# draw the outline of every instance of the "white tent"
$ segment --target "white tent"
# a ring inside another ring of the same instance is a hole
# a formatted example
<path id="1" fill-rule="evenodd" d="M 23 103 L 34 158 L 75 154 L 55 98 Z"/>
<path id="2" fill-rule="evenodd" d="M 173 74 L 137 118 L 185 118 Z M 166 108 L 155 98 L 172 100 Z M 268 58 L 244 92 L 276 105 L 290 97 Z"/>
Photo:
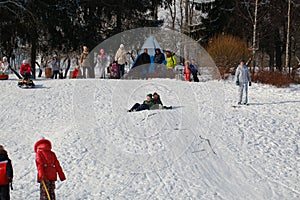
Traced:
<path id="1" fill-rule="evenodd" d="M 142 52 L 143 54 L 144 49 L 146 48 L 148 49 L 148 53 L 150 56 L 154 56 L 155 52 L 155 49 L 158 48 L 162 50 L 160 46 L 155 38 L 155 37 L 150 35 L 145 41 L 143 45 L 139 51 L 138 54 L 139 56 Z"/>

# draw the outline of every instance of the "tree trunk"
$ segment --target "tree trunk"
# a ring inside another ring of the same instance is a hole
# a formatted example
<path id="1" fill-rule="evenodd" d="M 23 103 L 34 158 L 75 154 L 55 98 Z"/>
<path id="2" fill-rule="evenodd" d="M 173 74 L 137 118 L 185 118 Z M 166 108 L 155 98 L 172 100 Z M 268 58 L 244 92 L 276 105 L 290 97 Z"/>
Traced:
<path id="1" fill-rule="evenodd" d="M 33 76 L 34 79 L 36 79 L 36 72 L 35 67 L 36 59 L 37 43 L 37 38 L 32 37 L 34 38 L 32 38 L 31 55 L 31 64 Z"/>
<path id="2" fill-rule="evenodd" d="M 288 19 L 287 24 L 287 28 L 286 45 L 286 49 L 285 64 L 285 68 L 288 68 L 289 70 L 289 75 L 290 73 L 290 34 L 291 18 L 291 0 L 288 0 L 288 13 L 287 15 Z"/>
<path id="3" fill-rule="evenodd" d="M 253 75 L 255 73 L 256 57 L 257 45 L 256 47 L 257 41 L 255 40 L 257 40 L 256 36 L 257 28 L 257 23 L 258 7 L 258 0 L 256 0 L 255 5 L 254 21 L 253 26 L 253 36 L 252 53 L 252 57 L 253 55 L 252 59 L 253 63 L 252 61 L 252 71 Z"/>

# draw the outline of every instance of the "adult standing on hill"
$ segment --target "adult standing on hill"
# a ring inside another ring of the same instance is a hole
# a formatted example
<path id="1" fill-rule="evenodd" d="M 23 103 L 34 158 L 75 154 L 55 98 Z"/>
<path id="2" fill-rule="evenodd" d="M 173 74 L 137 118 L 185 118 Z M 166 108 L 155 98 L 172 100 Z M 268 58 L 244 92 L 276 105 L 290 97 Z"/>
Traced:
<path id="1" fill-rule="evenodd" d="M 166 55 L 167 59 L 166 57 L 167 65 L 166 63 L 167 69 L 169 69 L 173 70 L 175 67 L 177 63 L 176 59 L 174 55 L 171 51 L 166 51 Z"/>
<path id="2" fill-rule="evenodd" d="M 61 166 L 57 158 L 55 153 L 51 150 L 52 148 L 51 142 L 48 140 L 43 138 L 36 142 L 34 146 L 34 150 L 36 154 L 36 164 L 38 172 L 38 175 L 37 180 L 40 184 L 40 199 L 42 200 L 46 200 L 50 198 L 50 199 L 55 200 L 55 181 L 57 181 L 57 174 L 58 174 L 61 181 L 64 181 L 66 178 Z"/>
<path id="3" fill-rule="evenodd" d="M 245 98 L 243 104 L 247 105 L 248 103 L 248 83 L 250 87 L 251 85 L 251 79 L 249 70 L 247 66 L 246 64 L 245 66 L 245 60 L 243 59 L 241 59 L 239 64 L 236 70 L 235 77 L 236 81 L 236 85 L 239 86 L 239 99 L 238 103 L 239 105 L 242 104 L 243 94 L 244 90 L 245 92 Z"/>
<path id="4" fill-rule="evenodd" d="M 83 51 L 80 57 L 80 66 L 82 67 L 83 71 L 83 78 L 94 78 L 94 72 L 93 72 L 94 70 L 90 64 L 90 63 L 88 59 L 88 50 L 87 46 L 83 46 Z"/>
<path id="5" fill-rule="evenodd" d="M 57 75 L 59 74 L 60 66 L 59 62 L 56 55 L 54 55 L 51 62 L 53 72 L 51 73 L 53 73 L 52 78 L 53 80 L 53 78 L 57 79 Z"/>
<path id="6" fill-rule="evenodd" d="M 162 64 L 165 60 L 165 56 L 164 55 L 159 48 L 156 48 L 155 51 L 154 59 L 154 63 L 158 64 Z"/>
<path id="7" fill-rule="evenodd" d="M 115 57 L 115 61 L 117 61 L 118 65 L 118 78 L 122 78 L 120 77 L 124 76 L 125 70 L 125 64 L 127 63 L 126 52 L 125 48 L 123 44 L 122 43 L 116 53 Z"/>
<path id="8" fill-rule="evenodd" d="M 0 145 L 0 199 L 3 200 L 10 200 L 10 190 L 9 183 L 11 183 L 13 179 L 13 170 L 11 162 L 6 151 L 3 147 L 4 146 Z"/>

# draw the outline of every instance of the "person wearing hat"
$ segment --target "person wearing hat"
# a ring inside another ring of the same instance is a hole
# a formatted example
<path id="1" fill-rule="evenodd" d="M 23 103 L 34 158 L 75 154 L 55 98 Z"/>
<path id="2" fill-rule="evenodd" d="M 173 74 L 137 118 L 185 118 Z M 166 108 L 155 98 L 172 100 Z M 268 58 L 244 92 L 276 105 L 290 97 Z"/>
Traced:
<path id="1" fill-rule="evenodd" d="M 238 103 L 239 105 L 243 103 L 243 104 L 247 105 L 248 103 L 248 85 L 251 86 L 251 78 L 249 70 L 246 64 L 244 59 L 240 59 L 240 61 L 235 74 L 236 85 L 239 86 L 238 95 L 239 93 L 239 98 Z M 243 94 L 245 90 L 245 97 L 243 102 L 242 103 L 243 98 Z"/>
<path id="2" fill-rule="evenodd" d="M 125 72 L 125 66 L 127 62 L 127 60 L 126 53 L 127 55 L 125 48 L 123 44 L 122 43 L 116 53 L 115 57 L 115 61 L 117 61 L 118 65 L 118 78 L 122 78 L 120 77 L 124 76 Z"/>
<path id="3" fill-rule="evenodd" d="M 2 64 L 0 61 L 0 74 L 4 73 L 6 74 L 10 73 L 8 71 L 9 67 L 9 63 L 7 61 L 7 57 L 4 56 L 2 60 Z"/>
<path id="4" fill-rule="evenodd" d="M 29 64 L 29 60 L 23 60 L 22 65 L 20 67 L 20 73 L 24 78 L 25 82 L 26 81 L 31 77 L 31 66 Z"/>
<path id="5" fill-rule="evenodd" d="M 40 184 L 40 199 L 48 199 L 47 190 L 51 199 L 55 199 L 55 181 L 57 181 L 57 173 L 61 181 L 67 180 L 61 166 L 57 158 L 55 153 L 51 150 L 52 146 L 50 141 L 44 138 L 43 138 L 41 139 L 35 143 L 34 147 L 34 151 L 36 154 L 36 160 L 35 158 L 38 173 L 37 176 L 37 180 Z"/>
<path id="6" fill-rule="evenodd" d="M 13 170 L 12 166 L 11 161 L 8 156 L 7 152 L 1 144 L 0 147 L 0 199 L 3 200 L 9 200 L 10 198 L 10 189 L 9 184 L 12 183 L 13 177 Z"/>
<path id="7" fill-rule="evenodd" d="M 152 98 L 152 94 L 148 94 L 146 97 L 147 99 L 141 104 L 138 103 L 134 104 L 134 106 L 129 110 L 127 111 L 130 112 L 136 111 L 149 110 L 153 105 Z"/>

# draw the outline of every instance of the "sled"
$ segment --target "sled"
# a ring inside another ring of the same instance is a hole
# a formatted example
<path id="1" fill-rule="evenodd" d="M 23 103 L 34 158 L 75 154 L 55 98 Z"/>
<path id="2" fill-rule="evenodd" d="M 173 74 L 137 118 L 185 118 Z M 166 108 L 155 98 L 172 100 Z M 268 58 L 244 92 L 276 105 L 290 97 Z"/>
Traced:
<path id="1" fill-rule="evenodd" d="M 0 80 L 8 80 L 9 76 L 8 74 L 0 74 Z"/>
<path id="2" fill-rule="evenodd" d="M 32 80 L 29 79 L 26 81 L 23 79 L 19 81 L 18 84 L 19 87 L 24 89 L 27 88 L 35 88 L 35 85 Z"/>

